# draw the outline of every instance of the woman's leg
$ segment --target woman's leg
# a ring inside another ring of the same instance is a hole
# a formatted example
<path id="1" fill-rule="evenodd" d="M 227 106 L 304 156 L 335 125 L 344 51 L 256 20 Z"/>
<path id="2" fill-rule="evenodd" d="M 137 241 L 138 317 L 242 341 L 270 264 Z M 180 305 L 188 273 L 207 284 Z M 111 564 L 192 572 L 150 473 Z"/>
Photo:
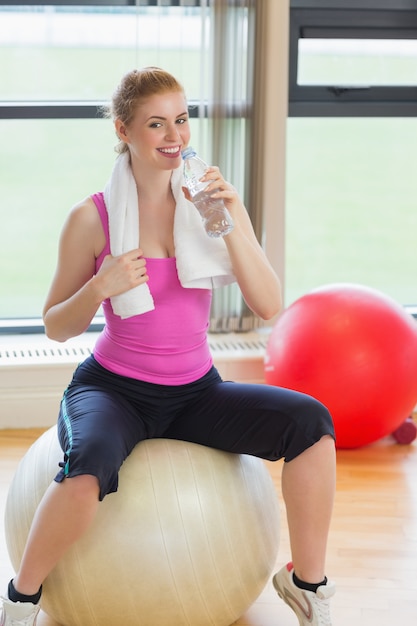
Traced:
<path id="1" fill-rule="evenodd" d="M 85 475 L 67 479 L 60 483 L 53 482 L 46 492 L 38 508 L 33 521 L 22 559 L 19 571 L 16 575 L 13 582 L 15 588 L 20 594 L 33 595 L 37 593 L 45 578 L 58 562 L 66 551 L 86 530 L 94 518 L 99 502 L 99 489 L 98 480 L 95 476 Z"/>
<path id="2" fill-rule="evenodd" d="M 65 455 L 60 471 L 43 496 L 34 517 L 25 548 L 20 568 L 13 581 L 14 588 L 21 594 L 30 596 L 36 594 L 44 580 L 72 544 L 83 535 L 93 520 L 100 502 L 107 494 L 117 490 L 119 468 L 138 441 L 146 437 L 146 428 L 135 410 L 123 396 L 122 390 L 109 390 L 109 380 L 102 387 L 97 385 L 97 375 L 93 385 L 89 384 L 89 374 L 86 366 L 81 366 L 77 371 L 73 381 L 64 395 L 58 420 L 58 436 Z"/>
<path id="3" fill-rule="evenodd" d="M 333 424 L 327 409 L 319 402 L 310 396 L 289 390 L 266 385 L 258 385 L 223 382 L 213 385 L 199 395 L 198 401 L 191 402 L 189 409 L 171 425 L 165 436 L 189 441 L 237 453 L 250 454 L 271 460 L 285 459 L 282 477 L 282 489 L 287 512 L 293 561 L 296 575 L 305 582 L 318 583 L 324 579 L 326 548 L 335 488 L 335 449 Z"/>
<path id="4" fill-rule="evenodd" d="M 293 564 L 297 577 L 306 582 L 317 583 L 323 581 L 325 574 L 325 559 L 327 542 L 335 491 L 335 447 L 333 438 L 329 436 L 323 436 L 320 440 L 288 463 L 284 463 L 282 475 L 282 491 L 285 502 L 287 515 Z"/>

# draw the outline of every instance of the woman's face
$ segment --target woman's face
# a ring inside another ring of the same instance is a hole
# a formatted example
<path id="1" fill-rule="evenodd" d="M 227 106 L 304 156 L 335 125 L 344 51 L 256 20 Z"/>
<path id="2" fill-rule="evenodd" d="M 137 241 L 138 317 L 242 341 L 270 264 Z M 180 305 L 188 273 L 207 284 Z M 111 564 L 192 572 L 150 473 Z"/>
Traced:
<path id="1" fill-rule="evenodd" d="M 135 116 L 129 127 L 125 127 L 116 119 L 116 129 L 120 137 L 127 142 L 133 159 L 144 167 L 152 166 L 158 169 L 171 170 L 180 166 L 181 162 L 181 151 L 188 145 L 190 138 L 190 130 L 188 116 L 188 109 L 184 93 L 175 91 L 151 96 L 141 102 L 137 109 Z"/>

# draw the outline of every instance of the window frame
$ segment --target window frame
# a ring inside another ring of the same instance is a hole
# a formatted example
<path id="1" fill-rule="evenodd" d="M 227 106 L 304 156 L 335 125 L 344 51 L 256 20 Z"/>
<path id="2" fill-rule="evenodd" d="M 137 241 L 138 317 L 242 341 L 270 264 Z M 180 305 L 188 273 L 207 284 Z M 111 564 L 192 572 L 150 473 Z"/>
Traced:
<path id="1" fill-rule="evenodd" d="M 290 0 L 289 55 L 289 80 L 288 117 L 417 117 L 417 85 L 412 87 L 400 86 L 377 86 L 358 88 L 340 85 L 315 86 L 301 85 L 297 84 L 298 64 L 298 44 L 300 39 L 307 34 L 311 37 L 335 39 L 341 38 L 374 39 L 417 39 L 417 5 L 415 0 Z M 417 319 L 417 305 L 409 304 L 403 307 L 411 316 Z"/>
<path id="2" fill-rule="evenodd" d="M 289 71 L 289 117 L 332 117 L 336 116 L 387 117 L 395 116 L 408 117 L 417 117 L 417 86 L 385 86 L 353 87 L 346 85 L 301 85 L 297 83 L 299 40 L 306 37 L 311 38 L 345 39 L 349 38 L 362 39 L 417 39 L 417 6 L 413 0 L 291 0 L 290 6 Z"/>
<path id="3" fill-rule="evenodd" d="M 46 2 L 37 2 L 33 1 L 29 3 L 25 3 L 18 0 L 1 0 L 0 5 L 11 6 L 17 6 L 24 5 L 28 6 L 32 5 L 53 6 L 130 6 L 134 7 L 147 6 L 157 6 L 160 4 L 160 0 L 85 0 L 57 0 Z M 177 6 L 192 7 L 201 6 L 201 0 L 165 0 L 164 6 L 168 7 Z"/>

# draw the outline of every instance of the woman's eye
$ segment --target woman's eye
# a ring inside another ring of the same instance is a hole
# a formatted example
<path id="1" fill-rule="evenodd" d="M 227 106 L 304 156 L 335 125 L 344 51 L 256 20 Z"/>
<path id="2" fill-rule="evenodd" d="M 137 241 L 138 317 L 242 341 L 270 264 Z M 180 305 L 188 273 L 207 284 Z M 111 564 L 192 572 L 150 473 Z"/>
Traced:
<path id="1" fill-rule="evenodd" d="M 155 122 L 151 124 L 150 127 L 153 128 L 158 128 L 162 125 L 161 124 L 160 122 Z"/>
<path id="2" fill-rule="evenodd" d="M 187 122 L 189 120 L 186 118 L 179 118 L 177 121 L 178 124 L 183 124 Z"/>

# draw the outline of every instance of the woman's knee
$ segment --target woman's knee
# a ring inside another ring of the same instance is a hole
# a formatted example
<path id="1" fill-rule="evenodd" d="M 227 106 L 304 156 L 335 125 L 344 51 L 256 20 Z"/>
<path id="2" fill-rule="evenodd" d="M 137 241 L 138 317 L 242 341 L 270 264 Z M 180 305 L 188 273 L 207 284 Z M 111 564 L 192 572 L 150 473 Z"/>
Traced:
<path id="1" fill-rule="evenodd" d="M 67 480 L 63 481 L 62 485 L 67 491 L 73 502 L 75 502 L 81 506 L 94 500 L 98 500 L 100 489 L 98 477 L 91 474 L 80 474 L 82 475 L 68 476 Z"/>
<path id="2" fill-rule="evenodd" d="M 317 429 L 321 436 L 326 434 L 334 437 L 334 429 L 333 420 L 329 410 L 324 404 L 313 396 L 305 395 L 303 393 L 302 414 L 302 420 L 304 424 L 310 427 L 312 426 Z"/>

